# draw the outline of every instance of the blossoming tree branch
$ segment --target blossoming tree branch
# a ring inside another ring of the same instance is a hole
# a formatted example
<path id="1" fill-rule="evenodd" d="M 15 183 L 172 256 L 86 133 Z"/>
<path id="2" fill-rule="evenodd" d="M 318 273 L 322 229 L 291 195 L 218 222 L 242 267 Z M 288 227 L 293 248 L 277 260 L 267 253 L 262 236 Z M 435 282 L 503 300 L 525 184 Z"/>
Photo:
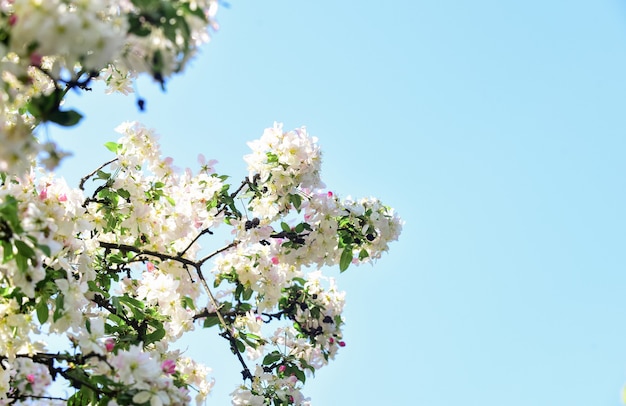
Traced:
<path id="1" fill-rule="evenodd" d="M 302 128 L 286 132 L 279 123 L 265 130 L 260 139 L 249 143 L 252 152 L 244 158 L 250 174 L 237 182 L 215 171 L 214 162 L 202 160 L 198 172 L 176 170 L 162 155 L 154 132 L 137 123 L 122 123 L 117 129 L 121 138 L 105 145 L 112 153 L 108 161 L 87 170 L 79 185 L 73 188 L 52 172 L 65 154 L 56 145 L 38 140 L 37 131 L 42 125 L 74 126 L 83 116 L 63 105 L 68 91 L 88 89 L 93 81 L 104 81 L 108 92 L 131 93 L 136 76 L 146 73 L 163 85 L 172 74 L 181 72 L 215 25 L 216 0 L 0 0 L 0 62 L 1 66 L 0 149 L 0 404 L 141 405 L 180 405 L 204 401 L 215 383 L 209 368 L 175 350 L 175 343 L 186 333 L 219 334 L 240 367 L 242 382 L 231 394 L 233 405 L 309 405 L 301 390 L 308 377 L 331 361 L 344 343 L 342 335 L 344 295 L 322 269 L 337 265 L 343 272 L 352 265 L 375 261 L 399 236 L 402 222 L 393 210 L 376 199 L 346 200 L 325 189 L 320 177 L 321 154 L 316 140 Z M 230 241 L 208 250 L 219 227 L 230 231 Z M 52 382 L 63 382 L 69 389 L 61 393 L 49 389 Z"/>

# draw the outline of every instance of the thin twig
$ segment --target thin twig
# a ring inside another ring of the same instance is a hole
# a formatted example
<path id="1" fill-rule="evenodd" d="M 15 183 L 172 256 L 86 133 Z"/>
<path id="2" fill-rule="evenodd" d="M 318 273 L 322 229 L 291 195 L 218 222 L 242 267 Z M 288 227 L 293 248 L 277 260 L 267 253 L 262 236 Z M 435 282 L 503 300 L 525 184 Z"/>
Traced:
<path id="1" fill-rule="evenodd" d="M 198 265 L 202 265 L 207 261 L 217 255 L 225 251 L 238 245 L 239 241 L 236 240 L 223 247 L 204 257 L 198 261 Z"/>
<path id="2" fill-rule="evenodd" d="M 79 189 L 84 191 L 84 185 L 87 180 L 93 176 L 99 171 L 105 167 L 106 166 L 116 161 L 119 158 L 115 158 L 103 164 L 96 169 L 90 173 L 81 178 L 79 185 Z"/>
<path id="3" fill-rule="evenodd" d="M 201 266 L 199 265 L 195 267 L 195 268 L 202 285 L 209 297 L 212 305 L 216 308 L 216 315 L 220 323 L 224 329 L 224 335 L 225 333 L 229 342 L 230 342 L 231 348 L 236 355 L 243 368 L 242 372 L 244 380 L 248 379 L 252 380 L 253 376 L 245 361 L 238 350 L 237 351 L 236 341 L 225 320 L 219 310 L 218 304 L 201 270 Z"/>

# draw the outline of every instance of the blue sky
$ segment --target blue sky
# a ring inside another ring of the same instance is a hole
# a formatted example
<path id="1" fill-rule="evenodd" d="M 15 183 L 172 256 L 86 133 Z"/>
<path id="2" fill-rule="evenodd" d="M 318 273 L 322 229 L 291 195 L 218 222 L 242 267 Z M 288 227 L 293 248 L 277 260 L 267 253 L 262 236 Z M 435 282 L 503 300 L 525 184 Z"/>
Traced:
<path id="1" fill-rule="evenodd" d="M 139 92 L 147 101 L 147 112 L 137 112 L 134 97 L 109 97 L 93 93 L 68 100 L 88 117 L 80 127 L 67 131 L 51 128 L 49 135 L 76 154 L 61 166 L 61 173 L 74 181 L 109 155 L 101 144 L 117 138 L 112 129 L 123 120 L 140 120 L 160 132 L 164 151 L 181 167 L 195 166 L 198 152 L 219 160 L 218 171 L 238 177 L 245 175 L 246 142 L 260 136 L 264 128 L 279 120 L 288 128 L 304 125 L 318 138 L 324 153 L 323 177 L 328 187 L 341 196 L 376 196 L 397 209 L 407 223 L 400 241 L 373 267 L 352 268 L 337 279 L 347 293 L 345 349 L 305 387 L 315 405 L 617 406 L 626 377 L 626 275 L 624 271 L 626 232 L 626 5 L 618 0 L 488 1 L 343 1 L 330 3 L 270 0 L 233 2 L 217 14 L 221 28 L 185 74 L 170 81 L 164 94 L 149 79 L 140 82 Z M 240 375 L 222 340 L 196 335 L 189 343 L 189 352 L 202 355 L 215 371 L 217 385 L 209 403 L 223 405 Z"/>

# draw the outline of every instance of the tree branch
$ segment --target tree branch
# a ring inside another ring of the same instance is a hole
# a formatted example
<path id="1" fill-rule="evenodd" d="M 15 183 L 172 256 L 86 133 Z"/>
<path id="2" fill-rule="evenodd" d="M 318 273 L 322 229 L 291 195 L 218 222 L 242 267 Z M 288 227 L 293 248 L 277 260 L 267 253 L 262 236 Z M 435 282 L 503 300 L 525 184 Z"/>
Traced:
<path id="1" fill-rule="evenodd" d="M 248 379 L 252 380 L 253 376 L 245 361 L 239 352 L 236 345 L 236 341 L 230 329 L 223 316 L 219 311 L 219 306 L 201 270 L 201 266 L 199 263 L 195 268 L 202 285 L 209 297 L 212 304 L 216 310 L 216 314 L 220 323 L 223 327 L 224 331 L 221 335 L 229 341 L 232 352 L 235 353 L 239 361 L 243 368 L 242 374 L 244 380 Z"/>
<path id="2" fill-rule="evenodd" d="M 119 158 L 115 158 L 103 164 L 96 169 L 90 173 L 81 178 L 79 185 L 79 189 L 84 191 L 84 186 L 87 180 L 93 176 L 99 171 L 106 166 L 116 161 Z"/>

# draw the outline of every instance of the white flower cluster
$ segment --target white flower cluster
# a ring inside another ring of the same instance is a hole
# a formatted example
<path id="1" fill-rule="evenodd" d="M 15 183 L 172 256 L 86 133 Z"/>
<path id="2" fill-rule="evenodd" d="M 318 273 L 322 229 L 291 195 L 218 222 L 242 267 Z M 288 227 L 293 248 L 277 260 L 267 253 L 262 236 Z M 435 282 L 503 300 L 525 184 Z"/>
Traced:
<path id="1" fill-rule="evenodd" d="M 345 294 L 337 289 L 334 279 L 323 276 L 322 266 L 366 262 L 377 259 L 399 235 L 402 222 L 393 211 L 375 199 L 341 200 L 332 193 L 321 191 L 319 146 L 302 130 L 283 133 L 281 124 L 267 130 L 259 141 L 250 143 L 255 149 L 246 159 L 252 173 L 234 193 L 203 157 L 199 172 L 176 170 L 169 158 L 162 158 L 156 134 L 138 123 L 124 123 L 117 129 L 122 138 L 107 145 L 116 158 L 84 178 L 79 189 L 73 189 L 50 173 L 33 170 L 20 176 L 0 176 L 0 353 L 7 357 L 0 378 L 0 397 L 28 389 L 17 370 L 33 371 L 28 356 L 51 353 L 46 344 L 33 341 L 34 335 L 50 333 L 64 336 L 82 358 L 83 374 L 97 376 L 105 394 L 109 384 L 117 387 L 118 403 L 185 404 L 191 402 L 190 388 L 197 390 L 196 400 L 202 401 L 214 386 L 208 369 L 171 351 L 169 347 L 185 333 L 195 329 L 194 320 L 204 321 L 205 328 L 220 323 L 232 347 L 256 363 L 249 383 L 233 391 L 233 404 L 263 404 L 269 399 L 295 405 L 309 404 L 300 391 L 307 376 L 332 360 L 344 344 L 342 331 Z M 206 257 L 198 240 L 224 224 L 231 226 L 233 239 Z M 211 296 L 200 268 L 209 259 L 214 259 L 214 288 L 225 282 L 225 289 Z M 240 201 L 244 206 L 247 198 L 255 217 L 247 220 L 237 207 Z M 50 381 L 42 375 L 34 387 L 41 392 Z M 257 205 L 264 199 L 271 202 L 266 210 Z"/>
<path id="2" fill-rule="evenodd" d="M 306 258 L 304 265 L 314 264 L 319 267 L 326 266 L 333 266 L 340 262 L 343 251 L 342 244 L 352 246 L 353 262 L 358 263 L 370 262 L 381 257 L 382 253 L 388 250 L 390 242 L 397 240 L 402 230 L 403 221 L 392 208 L 384 205 L 376 198 L 366 198 L 355 201 L 350 198 L 342 200 L 330 192 L 322 192 L 303 202 L 304 219 L 311 227 L 311 232 L 305 237 L 306 243 L 300 248 L 287 254 L 290 261 Z"/>
<path id="3" fill-rule="evenodd" d="M 39 397 L 46 395 L 46 390 L 52 381 L 52 378 L 48 369 L 45 365 L 39 364 L 28 358 L 17 358 L 13 363 L 4 362 L 0 363 L 0 405 L 7 405 L 12 404 L 21 405 L 29 403 L 19 401 L 15 402 L 6 395 L 14 397 L 22 395 Z M 61 405 L 58 400 L 53 402 L 45 402 L 49 404 Z"/>
<path id="4" fill-rule="evenodd" d="M 320 179 L 321 153 L 315 137 L 309 137 L 304 127 L 288 132 L 283 132 L 282 124 L 276 122 L 273 127 L 265 130 L 261 138 L 248 144 L 254 152 L 244 157 L 248 167 L 250 180 L 256 183 L 257 187 L 255 191 L 257 194 L 250 204 L 250 208 L 255 216 L 274 220 L 279 213 L 283 212 L 291 206 L 291 196 L 300 194 L 299 189 L 315 189 L 322 186 Z"/>
<path id="5" fill-rule="evenodd" d="M 116 143 L 117 160 L 113 165 L 115 175 L 110 178 L 110 189 L 117 192 L 122 191 L 125 198 L 109 202 L 110 216 L 115 216 L 123 228 L 134 231 L 120 237 L 114 230 L 110 230 L 98 199 L 88 206 L 89 211 L 102 234 L 100 238 L 109 241 L 134 244 L 138 232 L 142 237 L 144 248 L 174 254 L 187 247 L 199 230 L 219 226 L 223 221 L 223 217 L 215 207 L 207 208 L 207 201 L 213 200 L 223 187 L 222 179 L 203 170 L 194 175 L 189 170 L 178 174 L 172 166 L 172 159 L 161 159 L 157 138 L 152 131 L 135 123 L 125 123 L 116 130 L 124 135 Z M 197 252 L 198 246 L 194 246 L 188 251 L 192 256 Z"/>
<path id="6" fill-rule="evenodd" d="M 0 117 L 0 171 L 16 174 L 25 169 L 38 154 L 43 153 L 50 167 L 54 168 L 64 154 L 51 143 L 40 144 L 33 133 L 40 122 L 51 121 L 67 126 L 73 125 L 81 118 L 77 112 L 60 111 L 67 87 L 85 88 L 91 79 L 100 78 L 107 84 L 107 93 L 116 92 L 127 94 L 132 91 L 133 80 L 140 74 L 147 73 L 162 83 L 173 74 L 184 70 L 188 61 L 196 54 L 199 46 L 209 40 L 208 28 L 218 28 L 214 20 L 218 4 L 218 0 L 182 0 L 142 2 L 127 0 L 0 0 Z"/>
<path id="7" fill-rule="evenodd" d="M 231 393 L 232 406 L 266 406 L 269 399 L 279 399 L 282 404 L 287 405 L 310 406 L 310 401 L 304 397 L 300 390 L 301 384 L 295 376 L 281 377 L 275 375 L 264 371 L 262 367 L 256 367 L 251 387 L 241 386 Z"/>
<path id="8" fill-rule="evenodd" d="M 14 294 L 0 296 L 0 349 L 3 355 L 13 356 L 19 353 L 31 353 L 34 347 L 28 334 L 40 332 L 32 313 L 25 312 L 24 303 L 29 299 L 35 299 L 37 285 L 43 282 L 48 269 L 55 269 L 58 273 L 53 284 L 59 288 L 64 299 L 56 309 L 57 317 L 51 329 L 61 331 L 82 326 L 85 320 L 79 309 L 85 309 L 90 302 L 86 299 L 87 283 L 96 277 L 89 258 L 94 242 L 83 238 L 92 228 L 81 205 L 83 200 L 80 191 L 70 189 L 62 179 L 56 179 L 49 175 L 36 178 L 36 173 L 32 172 L 22 177 L 7 178 L 0 186 L 0 225 L 3 242 L 0 246 L 0 257 L 5 258 L 0 267 L 0 285 L 9 287 Z M 40 299 L 40 317 L 46 319 L 50 316 L 46 299 Z"/>
<path id="9" fill-rule="evenodd" d="M 186 358 L 180 358 L 177 363 L 170 358 L 161 361 L 161 355 L 155 352 L 146 352 L 139 346 L 134 345 L 124 352 L 120 350 L 110 358 L 109 363 L 114 369 L 114 380 L 125 385 L 133 393 L 132 400 L 134 404 L 141 404 L 148 403 L 152 406 L 160 406 L 165 405 L 180 406 L 189 404 L 191 400 L 188 388 L 178 387 L 174 384 L 174 373 L 178 372 L 187 378 L 190 385 L 194 385 L 198 391 L 196 398 L 198 404 L 204 401 L 213 385 L 212 380 L 208 378 L 209 369 L 197 364 Z M 112 401 L 108 406 L 117 406 L 118 402 Z"/>
<path id="10" fill-rule="evenodd" d="M 113 0 L 98 1 L 36 0 L 14 0 L 12 12 L 9 20 L 11 36 L 7 53 L 15 53 L 22 63 L 37 65 L 43 56 L 56 56 L 63 67 L 71 69 L 78 65 L 88 71 L 98 71 L 107 65 L 121 52 L 128 29 L 128 23 L 125 17 L 124 2 Z"/>
<path id="11" fill-rule="evenodd" d="M 315 345 L 305 357 L 307 363 L 317 369 L 327 364 L 329 359 L 333 359 L 339 347 L 343 346 L 341 327 L 343 323 L 342 313 L 345 301 L 345 292 L 337 290 L 334 278 L 326 278 L 320 271 L 310 273 L 304 287 L 306 294 L 310 301 L 306 307 L 298 306 L 294 317 L 301 331 L 313 338 Z M 326 282 L 330 286 L 326 288 L 322 285 Z"/>
<path id="12" fill-rule="evenodd" d="M 276 306 L 284 288 L 291 285 L 293 278 L 302 276 L 301 270 L 288 263 L 278 261 L 272 252 L 277 248 L 275 244 L 271 246 L 259 244 L 248 246 L 240 245 L 221 256 L 216 260 L 216 267 L 214 271 L 219 278 L 234 273 L 238 281 L 245 286 L 258 294 L 258 306 L 260 310 L 269 310 Z"/>

